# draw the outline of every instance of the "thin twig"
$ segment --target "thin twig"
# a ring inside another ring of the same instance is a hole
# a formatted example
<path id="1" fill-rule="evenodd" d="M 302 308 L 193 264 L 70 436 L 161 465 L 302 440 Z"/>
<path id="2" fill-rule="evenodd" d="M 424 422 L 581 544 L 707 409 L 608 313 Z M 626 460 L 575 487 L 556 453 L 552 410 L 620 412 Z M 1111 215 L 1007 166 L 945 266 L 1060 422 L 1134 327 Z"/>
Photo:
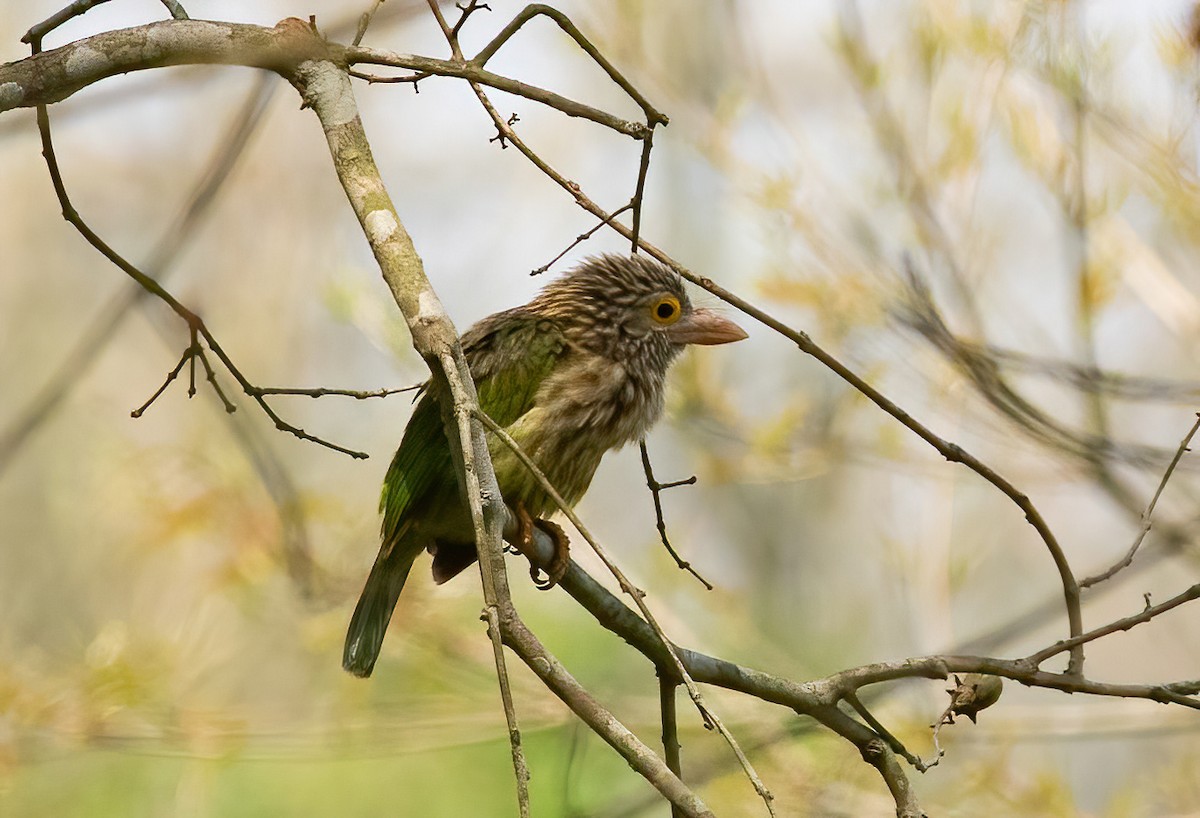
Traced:
<path id="1" fill-rule="evenodd" d="M 937 766 L 945 755 L 945 751 L 940 744 L 940 732 L 942 727 L 947 724 L 953 724 L 953 717 L 954 703 L 951 702 L 932 726 L 932 731 L 931 736 L 934 749 L 934 756 L 929 762 L 922 762 L 927 769 Z"/>
<path id="2" fill-rule="evenodd" d="M 1190 442 L 1200 428 L 1200 413 L 1196 413 L 1198 417 L 1182 440 L 1164 473 L 1153 496 L 1142 516 L 1142 523 L 1140 531 L 1128 551 L 1115 563 L 1107 569 L 1097 574 L 1086 578 L 1080 581 L 1080 589 L 1088 588 L 1110 578 L 1131 564 L 1141 545 L 1152 526 L 1152 515 L 1158 501 L 1184 453 L 1188 451 Z"/>
<path id="3" fill-rule="evenodd" d="M 863 719 L 872 730 L 889 745 L 893 752 L 904 757 L 907 762 L 920 772 L 926 772 L 929 766 L 917 756 L 908 751 L 904 744 L 881 724 L 861 701 L 856 692 L 850 692 L 845 696 L 845 700 Z"/>
<path id="4" fill-rule="evenodd" d="M 428 72 L 418 72 L 411 75 L 401 76 L 385 76 L 372 74 L 352 69 L 348 69 L 348 74 L 355 78 L 363 80 L 371 84 L 394 84 L 411 83 L 415 93 L 420 93 L 418 82 L 433 75 Z"/>
<path id="5" fill-rule="evenodd" d="M 178 0 L 160 0 L 175 20 L 185 20 L 190 19 L 187 13 Z"/>
<path id="6" fill-rule="evenodd" d="M 378 11 L 384 0 L 374 0 L 370 9 L 362 14 L 359 20 L 355 35 L 352 41 L 352 45 L 356 46 L 360 45 L 367 31 L 376 12 Z"/>
<path id="7" fill-rule="evenodd" d="M 392 395 L 421 389 L 426 385 L 422 383 L 400 388 L 385 388 L 376 390 L 362 391 L 323 387 L 311 388 L 254 387 L 251 394 L 260 396 L 273 395 L 287 395 L 306 396 L 314 398 L 329 396 L 345 396 L 360 400 L 388 397 Z"/>
<path id="8" fill-rule="evenodd" d="M 92 8 L 109 1 L 107 0 L 75 0 L 67 6 L 41 22 L 33 26 L 21 37 L 21 41 L 34 47 L 36 53 L 41 50 L 41 41 L 47 34 L 73 18 L 82 15 Z"/>
<path id="9" fill-rule="evenodd" d="M 470 6 L 465 9 L 459 5 L 461 13 L 459 25 L 450 26 L 442 13 L 437 0 L 426 0 L 428 5 L 446 40 L 451 49 L 452 56 L 457 61 L 463 61 L 464 59 L 458 39 L 458 31 L 461 25 L 470 14 Z"/>
<path id="10" fill-rule="evenodd" d="M 638 250 L 643 211 L 645 186 L 648 173 L 653 143 L 653 129 L 643 141 L 635 192 L 632 201 L 633 210 L 630 240 L 632 253 L 636 254 Z"/>
<path id="11" fill-rule="evenodd" d="M 656 125 L 669 125 L 669 118 L 657 109 L 627 80 L 571 21 L 566 15 L 554 8 L 541 4 L 531 4 L 518 13 L 502 31 L 470 61 L 481 67 L 498 51 L 501 46 L 527 22 L 534 17 L 541 15 L 548 17 L 575 41 L 642 110 L 647 117 L 647 127 L 650 132 Z"/>
<path id="12" fill-rule="evenodd" d="M 456 7 L 460 10 L 461 14 L 459 19 L 450 30 L 450 36 L 456 39 L 464 25 L 472 14 L 480 10 L 486 10 L 491 11 L 490 7 L 487 3 L 479 2 L 476 0 L 468 0 L 468 4 L 455 3 Z"/>
<path id="13" fill-rule="evenodd" d="M 192 360 L 197 350 L 197 346 L 193 345 L 187 348 L 177 364 L 167 375 L 165 380 L 151 396 L 139 407 L 131 411 L 130 416 L 135 419 L 140 418 L 147 410 L 178 376 L 182 370 L 183 366 Z"/>
<path id="14" fill-rule="evenodd" d="M 279 83 L 277 77 L 263 72 L 232 121 L 229 129 L 195 183 L 183 207 L 152 250 L 143 266 L 161 283 L 172 273 L 175 261 L 186 242 L 197 235 L 196 227 L 211 208 L 258 126 Z M 6 468 L 39 425 L 47 420 L 78 383 L 133 309 L 152 293 L 130 281 L 108 304 L 79 336 L 71 349 L 35 396 L 17 412 L 14 420 L 0 432 L 0 473 Z"/>
<path id="15" fill-rule="evenodd" d="M 216 378 L 216 374 L 200 344 L 194 343 L 196 353 L 193 357 L 193 368 L 195 359 L 199 359 L 206 373 L 206 379 L 222 403 L 227 413 L 232 414 L 236 411 L 236 405 L 227 397 Z M 189 398 L 195 394 L 194 385 L 189 392 Z"/>
<path id="16" fill-rule="evenodd" d="M 660 483 L 655 479 L 645 440 L 640 440 L 639 445 L 642 463 L 647 482 L 647 486 L 651 492 L 656 516 L 656 526 L 662 543 L 676 563 L 679 568 L 690 572 L 709 592 L 715 587 L 696 571 L 688 561 L 683 560 L 670 542 L 667 533 L 661 500 L 661 492 L 668 489 L 686 485 L 694 485 L 697 479 L 695 475 L 686 479 L 665 483 Z"/>
<path id="17" fill-rule="evenodd" d="M 633 201 L 614 211 L 589 230 L 577 236 L 574 241 L 547 263 L 531 271 L 529 276 L 536 276 L 545 272 L 568 253 L 582 242 L 587 240 L 599 230 L 608 224 L 612 219 L 633 207 Z"/>
<path id="18" fill-rule="evenodd" d="M 1033 667 L 1038 667 L 1050 657 L 1116 632 L 1129 630 L 1135 626 L 1147 622 L 1163 613 L 1190 601 L 1200 598 L 1200 582 L 1159 605 L 1150 605 L 1148 595 L 1144 609 L 1137 613 L 1094 629 L 1071 639 L 1060 641 L 1021 660 Z"/>
<path id="19" fill-rule="evenodd" d="M 340 55 L 349 65 L 373 64 L 405 68 L 417 73 L 424 72 L 431 74 L 468 80 L 536 101 L 570 116 L 586 119 L 638 140 L 644 139 L 651 129 L 643 123 L 629 121 L 548 90 L 488 71 L 473 62 L 458 60 L 446 60 L 415 55 L 401 54 L 363 46 L 344 48 Z"/>

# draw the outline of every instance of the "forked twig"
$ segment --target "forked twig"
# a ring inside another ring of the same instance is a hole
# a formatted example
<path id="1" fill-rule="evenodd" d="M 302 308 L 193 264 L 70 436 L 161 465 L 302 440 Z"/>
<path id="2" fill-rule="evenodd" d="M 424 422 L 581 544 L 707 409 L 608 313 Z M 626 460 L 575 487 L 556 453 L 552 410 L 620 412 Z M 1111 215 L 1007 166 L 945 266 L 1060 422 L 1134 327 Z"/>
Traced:
<path id="1" fill-rule="evenodd" d="M 634 207 L 632 199 L 631 202 L 614 211 L 593 227 L 578 236 L 563 250 L 545 264 L 531 271 L 529 276 L 536 276 L 545 272 L 579 244 L 588 239 L 620 214 Z M 514 123 L 508 122 L 509 127 Z"/>
<path id="2" fill-rule="evenodd" d="M 272 409 L 261 394 L 254 394 L 256 387 L 248 381 L 218 343 L 201 318 L 182 304 L 157 281 L 143 272 L 108 245 L 86 222 L 74 207 L 69 198 L 57 159 L 52 137 L 47 106 L 39 103 L 36 107 L 36 116 L 44 157 L 63 216 L 91 245 L 144 289 L 164 302 L 186 323 L 191 333 L 199 335 L 248 396 L 252 397 L 279 430 L 358 459 L 365 459 L 368 455 L 364 452 L 352 450 L 311 434 L 283 420 Z M 236 408 L 222 392 L 202 350 L 196 353 L 208 371 L 209 381 L 229 412 Z M 31 47 L 35 55 L 41 51 L 41 35 L 31 36 Z M 193 342 L 188 349 L 200 349 Z"/>
<path id="3" fill-rule="evenodd" d="M 669 118 L 653 106 L 608 60 L 582 32 L 560 11 L 544 4 L 531 4 L 518 13 L 506 27 L 470 61 L 481 67 L 521 28 L 531 19 L 540 15 L 551 19 L 587 53 L 590 58 L 605 71 L 612 80 L 640 107 L 647 117 L 647 126 L 651 132 L 656 125 L 669 125 Z M 458 30 L 450 32 L 456 40 Z"/>
<path id="4" fill-rule="evenodd" d="M 661 483 L 655 479 L 645 440 L 640 440 L 639 444 L 641 459 L 648 487 L 651 492 L 656 515 L 656 527 L 662 543 L 679 568 L 690 572 L 709 592 L 715 587 L 696 571 L 689 561 L 684 560 L 670 543 L 667 533 L 661 500 L 661 491 L 681 486 L 695 484 L 697 479 L 695 475 L 683 480 Z"/>

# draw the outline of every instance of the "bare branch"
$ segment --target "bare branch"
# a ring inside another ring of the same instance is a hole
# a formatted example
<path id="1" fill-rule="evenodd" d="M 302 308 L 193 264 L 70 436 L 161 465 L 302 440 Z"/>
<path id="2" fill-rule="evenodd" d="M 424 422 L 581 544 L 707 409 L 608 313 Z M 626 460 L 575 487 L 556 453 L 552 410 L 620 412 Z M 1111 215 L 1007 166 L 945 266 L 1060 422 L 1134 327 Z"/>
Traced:
<path id="1" fill-rule="evenodd" d="M 663 751 L 664 759 L 668 768 L 682 780 L 682 774 L 677 722 L 676 693 L 678 683 L 666 674 L 658 672 Z M 683 811 L 672 803 L 672 818 L 682 818 Z"/>
<path id="2" fill-rule="evenodd" d="M 323 387 L 309 388 L 255 387 L 251 393 L 258 396 L 275 395 L 290 395 L 317 398 L 328 396 L 343 396 L 361 400 L 387 397 L 391 395 L 423 389 L 424 384 L 417 384 L 400 388 L 387 388 L 375 390 L 363 391 Z"/>
<path id="3" fill-rule="evenodd" d="M 42 39 L 52 31 L 75 17 L 83 15 L 92 8 L 109 1 L 107 0 L 75 0 L 55 14 L 32 27 L 21 37 L 21 41 L 34 47 L 35 51 L 40 50 Z"/>
<path id="4" fill-rule="evenodd" d="M 195 339 L 193 339 L 193 344 L 186 349 L 176 366 L 168 373 L 165 380 L 155 392 L 141 405 L 130 413 L 131 417 L 136 419 L 141 417 L 146 411 L 178 376 L 184 365 L 193 360 L 197 350 Z M 189 398 L 194 392 L 194 387 L 189 387 Z"/>
<path id="5" fill-rule="evenodd" d="M 489 5 L 478 0 L 470 0 L 465 4 L 456 2 L 455 6 L 460 10 L 461 14 L 459 19 L 452 28 L 450 32 L 450 36 L 456 39 L 461 30 L 471 15 L 480 10 L 492 11 Z"/>
<path id="6" fill-rule="evenodd" d="M 38 104 L 36 114 L 46 164 L 65 219 L 96 249 L 130 277 L 142 288 L 167 304 L 187 325 L 194 338 L 197 333 L 238 383 L 246 394 L 252 397 L 279 430 L 358 459 L 366 459 L 366 453 L 346 448 L 311 434 L 282 420 L 261 395 L 254 395 L 254 387 L 245 377 L 222 348 L 200 317 L 184 306 L 157 281 L 144 273 L 118 253 L 91 229 L 71 203 L 61 173 L 54 148 L 46 105 Z M 236 409 L 221 390 L 202 349 L 194 342 L 189 346 L 196 351 L 193 357 L 199 357 L 208 372 L 208 379 L 229 413 Z"/>
<path id="7" fill-rule="evenodd" d="M 548 90 L 490 72 L 474 63 L 395 53 L 360 46 L 346 48 L 337 56 L 351 65 L 373 64 L 404 68 L 419 73 L 464 79 L 536 101 L 556 109 L 569 116 L 586 119 L 636 139 L 645 139 L 652 130 L 645 125 L 628 121 Z"/>
<path id="8" fill-rule="evenodd" d="M 175 20 L 185 20 L 190 18 L 187 13 L 183 8 L 181 4 L 176 0 L 160 0 Z"/>
<path id="9" fill-rule="evenodd" d="M 646 444 L 643 439 L 639 444 L 642 463 L 647 482 L 647 486 L 651 492 L 656 515 L 656 525 L 661 541 L 680 569 L 688 571 L 710 592 L 715 587 L 696 571 L 688 561 L 684 561 L 669 541 L 661 501 L 661 492 L 666 489 L 695 484 L 697 478 L 694 475 L 686 479 L 667 483 L 660 483 L 655 479 Z"/>
<path id="10" fill-rule="evenodd" d="M 617 216 L 633 207 L 633 201 L 618 209 L 587 231 L 578 235 L 571 244 L 545 264 L 531 271 L 529 276 L 536 276 L 545 272 L 565 255 L 581 243 L 588 239 Z M 511 128 L 512 122 L 505 123 Z"/>
<path id="11" fill-rule="evenodd" d="M 491 42 L 480 51 L 472 61 L 481 67 L 527 22 L 534 17 L 541 15 L 549 17 L 582 48 L 635 103 L 640 107 L 647 117 L 647 125 L 651 131 L 657 125 L 667 125 L 670 119 L 658 110 L 643 96 L 636 89 L 578 29 L 563 12 L 543 4 L 531 4 L 523 9 Z"/>
<path id="12" fill-rule="evenodd" d="M 1080 588 L 1087 588 L 1110 578 L 1131 564 L 1152 525 L 1151 517 L 1159 499 L 1175 469 L 1185 452 L 1190 451 L 1189 446 L 1192 439 L 1200 428 L 1200 412 L 1197 418 L 1182 440 L 1164 473 L 1153 496 L 1142 516 L 1142 525 L 1138 534 L 1128 551 L 1115 563 L 1107 569 L 1097 574 L 1086 578 L 1080 582 Z"/>
<path id="13" fill-rule="evenodd" d="M 635 186 L 635 192 L 631 202 L 633 210 L 630 240 L 632 253 L 636 253 L 638 249 L 643 210 L 645 187 L 651 157 L 653 131 L 643 140 L 643 143 L 638 174 Z"/>
<path id="14" fill-rule="evenodd" d="M 136 27 L 100 33 L 12 63 L 0 64 L 0 112 L 19 107 L 32 107 L 61 101 L 83 88 L 110 76 L 171 65 L 212 64 L 241 65 L 267 69 L 286 75 L 305 59 L 341 54 L 338 47 L 311 36 L 306 23 L 290 18 L 271 28 L 245 24 L 187 20 L 168 20 Z"/>
<path id="15" fill-rule="evenodd" d="M 678 778 L 652 751 L 596 701 L 553 657 L 548 655 L 520 620 L 501 622 L 505 632 L 505 641 L 523 660 L 530 669 L 594 731 L 629 761 L 630 765 L 670 801 L 672 805 L 689 818 L 713 818 L 713 814 L 704 803 L 681 782 Z"/>
<path id="16" fill-rule="evenodd" d="M 369 27 L 374 16 L 384 1 L 385 0 L 374 0 L 370 9 L 362 14 L 359 20 L 355 34 L 351 44 L 354 46 L 360 45 Z"/>
<path id="17" fill-rule="evenodd" d="M 1147 596 L 1146 606 L 1141 612 L 1115 621 L 1074 638 L 1058 642 L 1027 657 L 1024 661 L 1035 667 L 1040 666 L 1046 659 L 1075 647 L 1119 631 L 1126 631 L 1137 625 L 1145 623 L 1163 613 L 1190 601 L 1200 598 L 1200 582 L 1159 605 L 1151 605 Z"/>
<path id="18" fill-rule="evenodd" d="M 897 738 L 881 724 L 861 701 L 856 692 L 849 692 L 845 697 L 846 702 L 850 705 L 876 734 L 887 743 L 892 752 L 903 757 L 907 762 L 920 772 L 926 772 L 928 768 L 936 764 L 936 760 L 931 764 L 927 764 L 917 756 L 908 751 L 901 741 Z"/>

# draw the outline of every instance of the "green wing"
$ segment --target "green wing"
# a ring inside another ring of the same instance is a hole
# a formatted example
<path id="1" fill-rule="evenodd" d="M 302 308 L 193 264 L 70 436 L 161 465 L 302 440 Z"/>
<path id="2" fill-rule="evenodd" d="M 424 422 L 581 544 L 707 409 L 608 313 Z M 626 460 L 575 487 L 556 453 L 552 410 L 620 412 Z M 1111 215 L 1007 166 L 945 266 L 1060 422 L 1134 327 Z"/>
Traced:
<path id="1" fill-rule="evenodd" d="M 437 401 L 428 392 L 420 398 L 388 470 L 381 494 L 382 544 L 349 625 L 343 655 L 343 668 L 361 677 L 371 674 L 395 606 L 416 556 L 431 543 L 430 530 L 438 530 L 438 520 L 428 520 L 428 526 L 414 529 L 414 524 L 431 516 L 463 513 L 452 460 Z M 499 425 L 508 426 L 532 408 L 537 390 L 568 347 L 559 327 L 520 308 L 492 316 L 475 326 L 463 339 L 464 352 L 476 383 L 481 406 Z M 452 564 L 437 580 L 443 581 L 471 563 L 474 547 L 470 542 L 439 550 L 439 555 L 458 553 L 449 560 Z M 454 530 L 452 519 L 445 526 Z"/>
<path id="2" fill-rule="evenodd" d="M 523 307 L 491 316 L 473 327 L 462 339 L 463 350 L 476 385 L 480 407 L 500 426 L 507 427 L 532 408 L 537 390 L 567 350 L 565 338 L 555 322 L 529 314 Z M 385 544 L 403 535 L 410 510 L 419 515 L 429 499 L 457 489 L 452 460 L 436 400 L 427 393 L 420 399 L 385 478 L 380 504 L 383 515 L 382 533 Z"/>

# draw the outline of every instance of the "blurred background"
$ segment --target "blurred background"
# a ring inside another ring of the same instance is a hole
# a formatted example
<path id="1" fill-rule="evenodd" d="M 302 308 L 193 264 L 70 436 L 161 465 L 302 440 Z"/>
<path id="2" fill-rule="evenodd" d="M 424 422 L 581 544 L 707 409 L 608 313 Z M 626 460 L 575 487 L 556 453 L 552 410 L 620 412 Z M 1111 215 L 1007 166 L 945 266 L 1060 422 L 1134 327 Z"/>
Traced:
<path id="1" fill-rule="evenodd" d="M 1054 528 L 1080 577 L 1109 567 L 1135 541 L 1142 511 L 1200 404 L 1196 17 L 1183 0 L 979 3 L 969 0 L 708 2 L 610 0 L 557 4 L 672 122 L 656 136 L 642 234 L 681 261 L 807 332 L 939 434 L 966 447 L 1026 491 Z M 361 462 L 281 433 L 219 373 L 240 409 L 230 416 L 203 382 L 189 402 L 182 377 L 139 419 L 129 417 L 160 385 L 188 344 L 185 326 L 160 304 L 142 297 L 59 217 L 30 109 L 0 115 L 0 814 L 19 816 L 508 816 L 516 813 L 509 753 L 474 573 L 436 588 L 420 564 L 402 599 L 374 677 L 354 680 L 339 669 L 344 628 L 377 546 L 377 488 L 411 410 L 410 399 L 274 398 L 284 420 L 371 457 Z M 663 495 L 671 540 L 715 589 L 679 570 L 661 547 L 636 448 L 608 456 L 579 512 L 637 583 L 676 642 L 801 681 L 870 662 L 948 650 L 1019 657 L 1066 635 L 1057 576 L 1046 551 L 1017 508 L 975 474 L 951 464 L 787 342 L 743 315 L 746 343 L 689 353 L 674 370 L 666 417 L 647 441 L 660 481 L 698 475 L 698 484 Z M 190 66 L 110 78 L 51 108 L 58 154 L 75 206 L 100 234 L 202 316 L 242 371 L 257 385 L 367 389 L 412 385 L 426 376 L 333 173 L 320 129 L 289 86 L 246 69 Z M 386 183 L 457 326 L 527 300 L 546 279 L 530 276 L 595 222 L 514 150 L 506 150 L 465 84 L 431 77 L 419 86 L 357 85 L 362 115 Z M 999 706 L 941 733 L 946 759 L 913 782 L 931 815 L 1200 816 L 1200 724 L 1194 712 L 1140 701 L 1090 699 L 1009 685 Z M 711 701 L 748 750 L 783 816 L 886 816 L 895 810 L 880 780 L 849 745 L 776 707 L 711 690 Z M 654 792 L 512 660 L 537 815 L 610 817 L 668 814 Z M 646 742 L 659 746 L 654 669 L 559 593 L 536 593 L 510 560 L 517 603 L 530 625 L 568 668 Z M 1087 628 L 1133 613 L 1197 582 L 1198 465 L 1186 456 L 1159 502 L 1154 527 L 1131 567 L 1085 594 Z M 497 92 L 491 98 L 534 149 L 610 211 L 632 196 L 641 146 L 590 124 Z M 1200 677 L 1200 609 L 1189 607 L 1089 646 L 1088 675 L 1106 682 L 1159 682 Z M 489 67 L 633 119 L 638 109 L 545 19 L 529 24 Z M 766 814 L 725 747 L 680 700 L 684 776 L 722 817 Z M 190 1 L 192 17 L 263 23 L 312 14 L 333 38 L 347 42 L 368 0 Z M 876 691 L 876 713 L 921 756 L 931 755 L 928 726 L 946 706 L 945 683 L 911 682 Z M 387 0 L 364 42 L 394 51 L 442 56 L 447 49 L 423 2 Z M 47 46 L 164 17 L 156 1 L 105 4 L 50 35 Z M 0 61 L 24 57 L 20 36 L 65 0 L 0 5 Z M 521 5 L 494 0 L 462 32 L 468 54 L 485 44 Z M 625 243 L 600 231 L 547 272 Z M 605 579 L 580 546 L 574 556 Z"/>

